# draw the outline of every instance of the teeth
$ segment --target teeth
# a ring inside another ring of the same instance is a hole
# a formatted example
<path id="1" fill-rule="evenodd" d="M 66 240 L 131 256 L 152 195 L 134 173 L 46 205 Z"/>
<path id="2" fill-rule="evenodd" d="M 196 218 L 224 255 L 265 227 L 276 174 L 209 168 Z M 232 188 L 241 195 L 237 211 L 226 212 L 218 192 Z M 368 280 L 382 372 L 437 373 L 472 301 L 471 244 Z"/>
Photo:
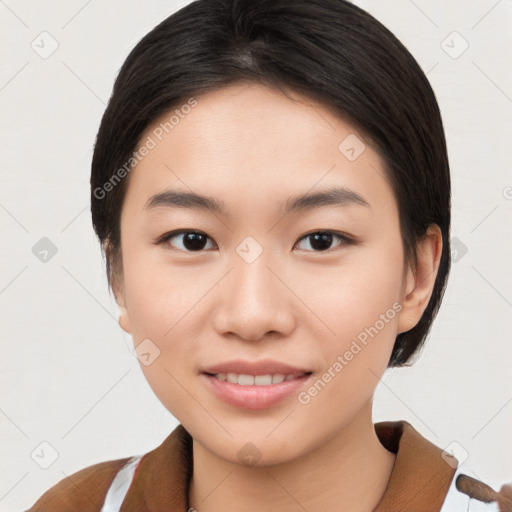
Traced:
<path id="1" fill-rule="evenodd" d="M 272 374 L 253 376 L 253 375 L 229 373 L 220 373 L 215 375 L 216 378 L 220 380 L 241 385 L 265 385 L 278 384 L 284 381 L 292 380 L 297 377 L 293 375 L 276 374 L 270 375 Z"/>

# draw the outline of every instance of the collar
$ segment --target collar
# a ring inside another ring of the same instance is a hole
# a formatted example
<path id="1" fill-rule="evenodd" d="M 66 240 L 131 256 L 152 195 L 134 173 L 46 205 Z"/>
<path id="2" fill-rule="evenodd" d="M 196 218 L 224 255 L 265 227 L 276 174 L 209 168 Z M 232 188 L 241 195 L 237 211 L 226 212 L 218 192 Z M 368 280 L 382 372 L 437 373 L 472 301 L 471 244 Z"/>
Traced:
<path id="1" fill-rule="evenodd" d="M 457 468 L 456 458 L 450 465 L 445 460 L 446 456 L 441 449 L 422 436 L 407 421 L 387 421 L 374 424 L 375 431 L 382 445 L 396 455 L 395 463 L 385 492 L 374 512 L 408 512 L 412 510 L 420 512 L 439 512 L 441 508 Z M 137 510 L 141 512 L 184 511 L 188 509 L 188 488 L 192 473 L 193 460 L 192 455 L 192 437 L 180 423 L 164 441 L 160 446 L 143 456 L 138 466 L 129 490 L 124 500 L 120 512 L 126 512 Z M 173 485 L 161 485 L 166 481 Z"/>

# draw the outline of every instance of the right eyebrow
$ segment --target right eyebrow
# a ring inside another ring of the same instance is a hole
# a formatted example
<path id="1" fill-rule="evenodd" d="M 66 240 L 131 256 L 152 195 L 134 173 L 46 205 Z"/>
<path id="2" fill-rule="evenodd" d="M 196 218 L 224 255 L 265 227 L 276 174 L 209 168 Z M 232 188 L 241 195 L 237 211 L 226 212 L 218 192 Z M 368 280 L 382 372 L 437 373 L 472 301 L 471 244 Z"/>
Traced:
<path id="1" fill-rule="evenodd" d="M 207 196 L 203 196 L 192 192 L 182 192 L 170 190 L 165 191 L 154 195 L 145 203 L 144 209 L 149 210 L 161 207 L 168 208 L 174 207 L 195 209 L 212 212 L 229 218 L 229 214 L 225 208 L 224 203 L 216 199 Z"/>

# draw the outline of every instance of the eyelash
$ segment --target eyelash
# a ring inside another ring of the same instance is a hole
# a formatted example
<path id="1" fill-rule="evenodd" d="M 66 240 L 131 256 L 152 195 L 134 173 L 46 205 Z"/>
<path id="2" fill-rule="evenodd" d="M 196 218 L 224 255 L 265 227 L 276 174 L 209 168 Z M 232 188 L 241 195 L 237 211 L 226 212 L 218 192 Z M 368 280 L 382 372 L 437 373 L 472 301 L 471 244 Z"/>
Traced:
<path id="1" fill-rule="evenodd" d="M 331 230 L 317 230 L 319 231 L 314 231 L 302 236 L 295 245 L 296 245 L 303 240 L 311 237 L 316 234 L 329 234 L 342 243 L 339 245 L 355 245 L 357 241 L 339 232 Z M 190 233 L 198 234 L 206 236 L 210 240 L 212 239 L 204 232 L 191 229 L 180 229 L 165 234 L 155 241 L 156 245 L 164 244 L 170 240 L 170 239 L 183 234 Z M 187 253 L 197 253 L 204 252 L 204 250 L 192 251 L 177 249 L 176 250 Z M 334 249 L 327 249 L 323 251 L 317 251 L 313 250 L 305 252 L 323 253 L 330 252 Z"/>

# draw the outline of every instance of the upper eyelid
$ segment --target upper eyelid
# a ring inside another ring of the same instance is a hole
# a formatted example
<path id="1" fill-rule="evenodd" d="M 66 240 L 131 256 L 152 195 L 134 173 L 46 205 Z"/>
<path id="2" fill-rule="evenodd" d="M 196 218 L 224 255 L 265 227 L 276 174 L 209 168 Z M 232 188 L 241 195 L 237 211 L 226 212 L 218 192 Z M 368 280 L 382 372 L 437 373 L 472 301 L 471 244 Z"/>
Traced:
<path id="1" fill-rule="evenodd" d="M 310 231 L 302 235 L 297 241 L 294 246 L 301 241 L 306 238 L 315 234 L 322 233 L 327 233 L 331 234 L 336 238 L 340 239 L 347 243 L 355 243 L 355 240 L 350 236 L 332 229 L 320 229 L 322 228 Z M 175 230 L 166 233 L 157 239 L 156 243 L 163 243 L 177 236 L 185 234 L 190 232 L 195 233 L 199 233 L 206 236 L 209 240 L 214 241 L 212 237 L 203 231 L 191 228 L 184 228 L 182 229 Z M 326 251 L 307 251 L 310 252 L 328 252 Z M 193 253 L 194 251 L 183 251 Z M 213 243 L 218 247 L 216 242 Z M 202 251 L 196 251 L 198 252 L 204 252 Z"/>

